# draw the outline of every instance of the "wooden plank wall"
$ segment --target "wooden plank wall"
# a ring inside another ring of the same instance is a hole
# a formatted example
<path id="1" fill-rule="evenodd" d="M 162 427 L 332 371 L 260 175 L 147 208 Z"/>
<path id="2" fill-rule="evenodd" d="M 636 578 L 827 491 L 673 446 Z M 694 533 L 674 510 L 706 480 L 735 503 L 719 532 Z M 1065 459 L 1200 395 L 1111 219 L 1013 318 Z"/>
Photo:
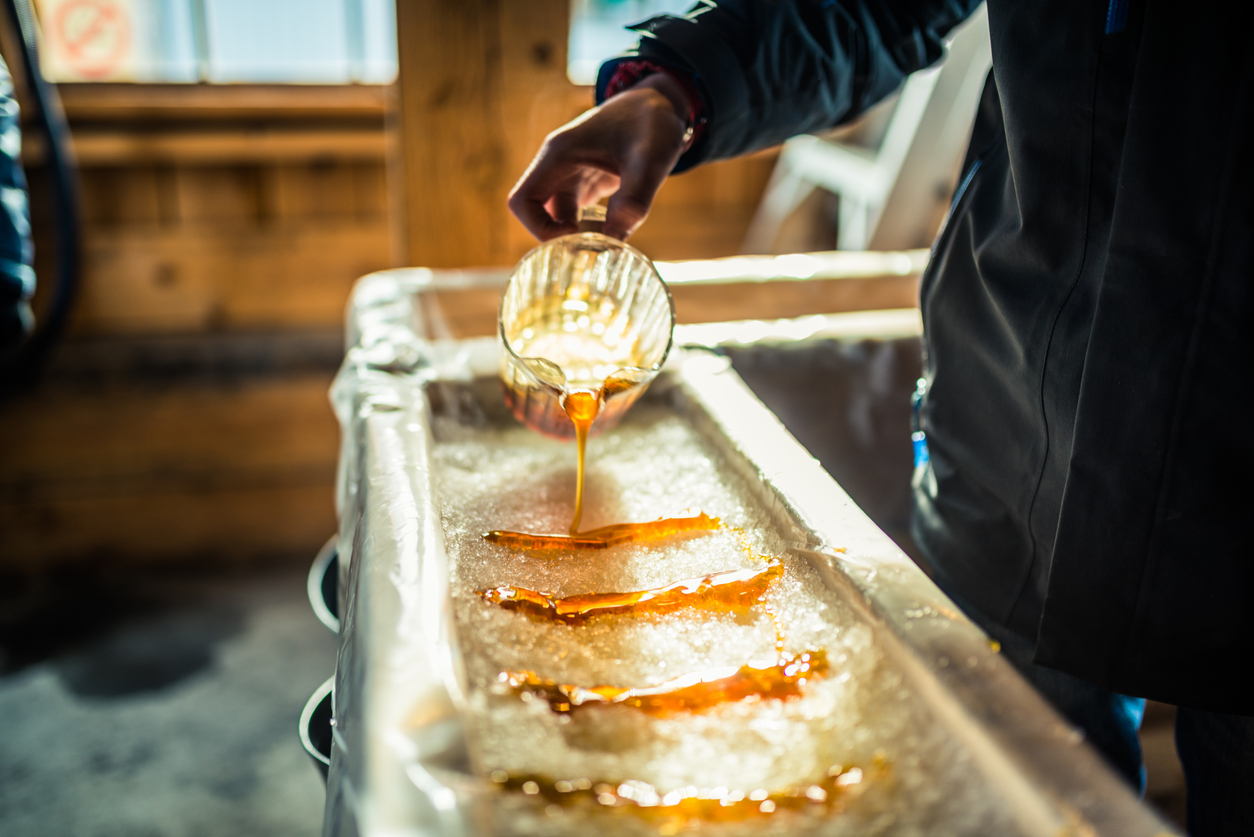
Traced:
<path id="1" fill-rule="evenodd" d="M 85 225 L 83 290 L 74 319 L 74 334 L 86 336 L 303 328 L 338 329 L 348 291 L 355 276 L 393 264 L 385 159 L 385 121 L 390 90 L 366 87 L 301 88 L 291 107 L 281 107 L 287 89 L 187 87 L 181 102 L 172 102 L 160 87 L 147 107 L 142 92 L 123 85 L 65 85 L 62 91 L 80 163 Z M 50 214 L 37 150 L 30 174 L 41 276 L 51 275 Z M 317 116 L 317 92 L 324 95 L 323 113 Z"/>
<path id="2" fill-rule="evenodd" d="M 31 570 L 81 562 L 150 563 L 191 560 L 238 563 L 312 554 L 335 528 L 332 492 L 339 436 L 326 394 L 340 354 L 343 306 L 356 276 L 394 264 L 386 169 L 386 118 L 391 91 L 384 88 L 179 88 L 78 85 L 61 89 L 80 161 L 84 217 L 83 283 L 69 333 L 39 388 L 0 406 L 0 568 Z M 32 135 L 26 146 L 39 274 L 45 283 L 53 274 L 53 243 L 41 143 Z"/>

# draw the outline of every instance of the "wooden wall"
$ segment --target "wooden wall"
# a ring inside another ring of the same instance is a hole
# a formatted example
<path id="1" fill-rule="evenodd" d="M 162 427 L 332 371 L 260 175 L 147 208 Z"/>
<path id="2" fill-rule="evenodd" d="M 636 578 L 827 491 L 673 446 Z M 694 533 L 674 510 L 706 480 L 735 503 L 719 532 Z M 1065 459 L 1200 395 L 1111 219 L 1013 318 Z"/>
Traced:
<path id="1" fill-rule="evenodd" d="M 219 332 L 242 330 L 339 327 L 346 295 L 356 275 L 393 264 L 387 193 L 385 120 L 390 90 L 356 86 L 316 88 L 187 87 L 172 97 L 170 89 L 86 84 L 62 87 L 80 163 L 85 225 L 83 290 L 73 321 L 76 336 Z M 36 230 L 48 231 L 49 221 L 38 146 L 29 149 Z M 38 242 L 40 275 L 50 275 L 51 242 L 44 233 Z"/>
<path id="2" fill-rule="evenodd" d="M 394 265 L 386 170 L 386 115 L 391 92 L 383 88 L 165 88 L 81 85 L 61 89 L 80 161 L 84 219 L 83 283 L 69 332 L 38 389 L 0 406 L 0 568 L 36 569 L 80 562 L 146 563 L 191 560 L 240 563 L 311 554 L 335 529 L 332 491 L 339 434 L 325 395 L 343 348 L 340 336 L 345 300 L 357 275 Z M 53 275 L 53 249 L 41 143 L 32 135 L 26 145 L 40 281 Z"/>

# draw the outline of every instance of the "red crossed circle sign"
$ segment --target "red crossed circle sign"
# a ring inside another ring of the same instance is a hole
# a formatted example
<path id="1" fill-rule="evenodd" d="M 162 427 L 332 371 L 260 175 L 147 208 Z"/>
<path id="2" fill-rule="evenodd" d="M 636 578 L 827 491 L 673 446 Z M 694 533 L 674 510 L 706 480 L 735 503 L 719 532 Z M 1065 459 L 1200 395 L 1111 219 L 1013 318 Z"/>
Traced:
<path id="1" fill-rule="evenodd" d="M 127 12 L 116 0 L 68 0 L 57 8 L 54 18 L 54 32 L 67 64 L 76 72 L 87 78 L 102 78 L 116 69 L 126 55 L 130 45 L 130 24 Z"/>

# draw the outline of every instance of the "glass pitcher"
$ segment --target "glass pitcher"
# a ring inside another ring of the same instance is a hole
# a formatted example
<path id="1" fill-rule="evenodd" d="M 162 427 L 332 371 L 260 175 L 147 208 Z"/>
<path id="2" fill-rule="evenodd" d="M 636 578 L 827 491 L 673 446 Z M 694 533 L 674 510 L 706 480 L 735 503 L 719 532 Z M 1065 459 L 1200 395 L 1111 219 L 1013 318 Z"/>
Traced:
<path id="1" fill-rule="evenodd" d="M 669 290 L 648 257 L 623 242 L 599 233 L 604 221 L 604 208 L 591 206 L 581 213 L 580 232 L 543 243 L 522 257 L 510 279 L 500 303 L 498 325 L 503 348 L 500 374 L 506 403 L 517 418 L 529 428 L 554 438 L 573 439 L 577 431 L 566 410 L 567 400 L 578 392 L 594 398 L 599 408 L 592 432 L 613 427 L 658 373 L 670 350 L 674 323 L 674 306 Z"/>

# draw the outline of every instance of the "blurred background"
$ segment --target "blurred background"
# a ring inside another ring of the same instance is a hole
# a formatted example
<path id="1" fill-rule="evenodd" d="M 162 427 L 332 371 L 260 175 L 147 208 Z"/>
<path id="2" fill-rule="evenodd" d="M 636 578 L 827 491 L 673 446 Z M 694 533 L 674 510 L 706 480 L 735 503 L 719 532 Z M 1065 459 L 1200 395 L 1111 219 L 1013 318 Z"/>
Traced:
<path id="1" fill-rule="evenodd" d="M 37 0 L 44 71 L 65 109 L 81 195 L 81 270 L 66 329 L 33 387 L 4 402 L 0 566 L 22 571 L 78 563 L 168 564 L 197 558 L 219 564 L 265 561 L 279 553 L 312 554 L 335 527 L 330 495 L 338 444 L 325 393 L 342 352 L 341 323 L 350 287 L 365 272 L 401 265 L 451 267 L 511 265 L 535 243 L 507 211 L 503 199 L 546 133 L 591 106 L 594 68 L 634 40 L 622 24 L 686 4 L 606 0 L 399 5 L 377 0 Z M 666 184 L 649 221 L 632 242 L 656 259 L 693 259 L 740 254 L 779 155 L 776 150 L 695 170 Z M 56 289 L 57 238 L 46 152 L 11 26 L 0 37 L 27 123 L 21 153 L 30 184 L 40 312 Z M 838 195 L 816 188 L 752 250 L 780 252 L 829 249 L 837 244 Z M 959 164 L 955 152 L 926 209 L 924 230 L 886 249 L 928 246 Z M 913 284 L 896 282 L 893 300 L 846 301 L 828 308 L 913 306 Z M 877 115 L 852 131 L 874 134 Z"/>
<path id="2" fill-rule="evenodd" d="M 622 26 L 692 4 L 667 0 L 35 0 L 33 27 L 52 109 L 65 115 L 80 212 L 72 225 L 55 198 L 58 171 L 12 14 L 0 15 L 0 44 L 22 108 L 21 159 L 28 174 L 38 291 L 33 305 L 49 352 L 20 360 L 0 405 L 0 711 L 11 731 L 0 739 L 0 826 L 6 834 L 315 834 L 320 830 L 323 790 L 294 737 L 300 706 L 335 667 L 335 638 L 315 620 L 304 594 L 308 563 L 337 527 L 332 495 L 340 440 L 326 394 L 343 352 L 343 311 L 354 281 L 367 272 L 405 265 L 445 268 L 512 265 L 535 243 L 506 210 L 505 196 L 546 134 L 592 105 L 596 68 L 635 40 Z M 657 260 L 683 260 L 843 249 L 905 251 L 928 247 L 947 209 L 988 62 L 987 30 L 981 17 L 959 33 L 944 66 L 915 75 L 894 98 L 841 131 L 692 171 L 668 182 L 633 244 Z M 913 308 L 922 253 L 905 273 L 823 277 L 785 292 L 767 281 L 689 301 L 688 322 Z M 841 482 L 841 452 L 823 448 L 826 428 L 797 393 L 813 389 L 786 348 L 738 358 L 740 371 Z M 1151 770 L 1151 794 L 1173 811 L 1183 802 L 1170 736 L 1170 709 L 1159 707 L 1149 734 L 1166 767 Z M 901 442 L 893 478 L 909 479 L 908 404 L 902 399 L 871 432 Z M 885 357 L 851 344 L 824 351 L 860 368 Z M 492 319 L 495 295 L 478 296 L 448 314 Z M 918 355 L 896 351 L 896 376 L 912 387 Z M 875 501 L 900 519 L 903 487 Z M 48 328 L 57 305 L 67 312 L 63 328 Z"/>

